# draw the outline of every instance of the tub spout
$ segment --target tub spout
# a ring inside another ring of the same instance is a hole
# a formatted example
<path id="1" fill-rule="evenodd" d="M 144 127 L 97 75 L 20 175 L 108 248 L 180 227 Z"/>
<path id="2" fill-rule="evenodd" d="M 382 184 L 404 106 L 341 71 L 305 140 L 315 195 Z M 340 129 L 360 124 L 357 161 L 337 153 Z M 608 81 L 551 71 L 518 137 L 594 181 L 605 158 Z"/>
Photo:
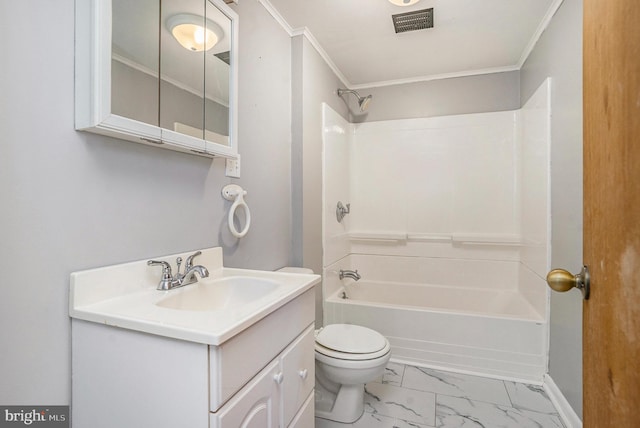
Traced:
<path id="1" fill-rule="evenodd" d="M 357 281 L 362 278 L 361 277 L 357 270 L 353 271 L 354 270 L 340 270 L 339 273 L 339 279 L 343 279 L 346 277 L 354 279 L 356 281 Z"/>

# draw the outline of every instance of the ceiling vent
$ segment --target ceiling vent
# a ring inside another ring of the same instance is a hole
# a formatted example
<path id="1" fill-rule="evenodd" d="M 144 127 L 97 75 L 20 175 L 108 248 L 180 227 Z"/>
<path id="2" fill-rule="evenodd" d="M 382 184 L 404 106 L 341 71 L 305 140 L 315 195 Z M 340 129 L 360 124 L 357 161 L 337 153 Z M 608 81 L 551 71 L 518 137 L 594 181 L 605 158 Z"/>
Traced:
<path id="1" fill-rule="evenodd" d="M 396 33 L 425 29 L 433 27 L 433 8 L 432 8 L 392 15 L 393 22 Z"/>

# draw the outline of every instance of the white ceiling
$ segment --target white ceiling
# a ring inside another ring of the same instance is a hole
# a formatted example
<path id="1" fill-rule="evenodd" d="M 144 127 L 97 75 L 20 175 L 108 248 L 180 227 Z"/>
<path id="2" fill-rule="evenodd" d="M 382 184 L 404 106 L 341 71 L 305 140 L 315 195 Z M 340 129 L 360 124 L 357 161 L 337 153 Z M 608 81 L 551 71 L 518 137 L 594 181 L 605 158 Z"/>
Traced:
<path id="1" fill-rule="evenodd" d="M 562 0 L 421 0 L 416 5 L 405 7 L 395 6 L 387 0 L 260 0 L 293 34 L 305 32 L 345 83 L 352 88 L 379 86 L 391 84 L 519 69 L 560 4 Z M 391 15 L 434 7 L 434 28 L 395 34 Z"/>

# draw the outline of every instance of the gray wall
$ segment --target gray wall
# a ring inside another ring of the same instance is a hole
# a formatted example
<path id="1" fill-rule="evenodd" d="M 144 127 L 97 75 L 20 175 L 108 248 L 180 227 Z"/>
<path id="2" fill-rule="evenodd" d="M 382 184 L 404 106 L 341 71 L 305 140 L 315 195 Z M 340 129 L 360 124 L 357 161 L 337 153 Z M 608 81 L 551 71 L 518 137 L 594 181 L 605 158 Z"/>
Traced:
<path id="1" fill-rule="evenodd" d="M 302 265 L 312 269 L 317 273 L 322 273 L 322 112 L 321 105 L 324 101 L 345 118 L 348 112 L 335 91 L 343 84 L 307 39 L 303 35 L 292 38 L 293 54 L 293 62 L 299 70 L 294 76 L 293 89 L 294 134 L 292 150 L 296 158 L 296 166 L 301 159 L 302 169 L 293 176 L 294 196 L 293 206 L 297 209 L 293 217 L 302 219 L 301 234 L 295 234 L 294 249 L 300 249 L 296 254 L 302 254 Z"/>
<path id="2" fill-rule="evenodd" d="M 317 273 L 322 274 L 322 111 L 321 106 L 324 101 L 345 118 L 349 112 L 337 95 L 337 88 L 344 85 L 310 43 L 303 35 L 292 38 L 293 86 L 293 98 L 292 111 L 294 124 L 292 154 L 293 174 L 292 178 L 294 230 L 293 253 L 295 257 L 295 265 L 311 268 Z M 322 301 L 320 287 L 317 287 L 316 298 L 316 319 L 319 326 L 322 321 Z"/>
<path id="3" fill-rule="evenodd" d="M 548 75 L 552 77 L 551 195 L 552 223 L 552 266 L 578 272 L 582 264 L 582 0 L 565 0 L 521 70 L 521 91 L 523 104 Z M 582 415 L 582 302 L 580 293 L 576 290 L 565 293 L 551 293 L 550 351 L 550 374 L 553 379 L 578 415 Z"/>
<path id="4" fill-rule="evenodd" d="M 220 196 L 221 187 L 232 181 L 224 176 L 224 162 L 139 145 L 74 130 L 74 0 L 47 1 L 25 0 L 17 2 L 0 2 L 0 131 L 0 194 L 3 198 L 0 213 L 0 256 L 3 277 L 0 304 L 0 367 L 0 404 L 70 404 L 70 322 L 68 316 L 69 275 L 72 271 L 212 246 L 223 246 L 227 266 L 272 270 L 290 263 L 291 184 L 290 169 L 291 119 L 287 113 L 291 107 L 291 39 L 256 0 L 242 0 L 235 8 L 241 18 L 239 144 L 242 159 L 242 178 L 236 181 L 248 190 L 247 202 L 252 210 L 252 226 L 248 235 L 239 242 L 232 238 L 225 225 L 229 203 Z M 48 29 L 44 46 L 41 32 L 24 31 L 23 22 L 29 22 L 32 28 Z M 21 43 L 11 43 L 19 33 Z"/>
<path id="5" fill-rule="evenodd" d="M 511 110 L 520 108 L 520 88 L 519 71 L 489 74 L 381 87 L 375 87 L 358 90 L 361 96 L 372 94 L 373 98 L 366 113 L 360 114 L 355 97 L 349 95 L 344 98 L 351 108 L 351 122 L 362 122 L 414 118 Z"/>

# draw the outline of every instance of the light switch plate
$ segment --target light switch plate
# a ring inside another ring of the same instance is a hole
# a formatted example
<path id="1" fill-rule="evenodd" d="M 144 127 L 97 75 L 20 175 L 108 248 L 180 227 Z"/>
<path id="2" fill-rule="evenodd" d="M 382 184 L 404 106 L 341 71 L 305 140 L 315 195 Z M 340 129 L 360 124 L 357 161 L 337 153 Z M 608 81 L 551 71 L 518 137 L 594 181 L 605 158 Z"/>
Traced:
<path id="1" fill-rule="evenodd" d="M 235 178 L 240 178 L 240 155 L 238 155 L 237 159 L 226 159 L 226 167 L 225 176 Z"/>

